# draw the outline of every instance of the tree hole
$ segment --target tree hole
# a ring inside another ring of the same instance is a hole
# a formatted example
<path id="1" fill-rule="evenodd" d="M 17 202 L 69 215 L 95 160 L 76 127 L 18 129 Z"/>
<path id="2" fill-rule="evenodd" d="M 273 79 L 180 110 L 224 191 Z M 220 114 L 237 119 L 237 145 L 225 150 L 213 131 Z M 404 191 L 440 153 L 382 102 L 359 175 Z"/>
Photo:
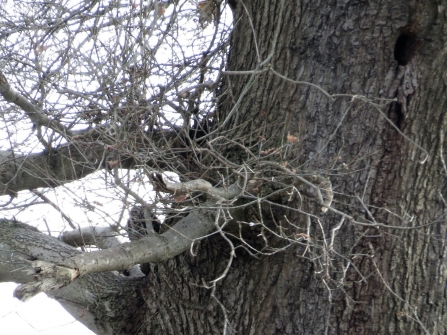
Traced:
<path id="1" fill-rule="evenodd" d="M 394 52 L 394 57 L 398 64 L 404 66 L 408 64 L 415 55 L 421 44 L 420 38 L 419 40 L 416 35 L 412 33 L 402 33 L 398 38 L 395 45 Z"/>

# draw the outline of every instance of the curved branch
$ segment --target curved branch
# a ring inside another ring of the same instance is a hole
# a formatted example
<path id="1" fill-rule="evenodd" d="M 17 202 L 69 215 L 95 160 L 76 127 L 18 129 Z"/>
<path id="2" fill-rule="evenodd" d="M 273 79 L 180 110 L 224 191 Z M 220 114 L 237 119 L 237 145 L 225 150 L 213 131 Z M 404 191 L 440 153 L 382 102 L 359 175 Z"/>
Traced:
<path id="1" fill-rule="evenodd" d="M 116 270 L 125 270 L 136 264 L 162 262 L 190 249 L 195 240 L 207 235 L 215 228 L 215 221 L 211 214 L 202 209 L 191 213 L 176 224 L 169 230 L 161 235 L 151 235 L 139 240 L 102 250 L 86 253 L 82 253 L 67 246 L 70 257 L 63 260 L 57 252 L 58 259 L 43 257 L 37 252 L 31 255 L 28 246 L 17 245 L 12 249 L 20 251 L 22 249 L 26 250 L 26 258 L 21 258 L 21 262 L 27 263 L 28 274 L 33 276 L 35 280 L 20 286 L 16 289 L 15 296 L 22 300 L 26 300 L 40 292 L 52 291 L 68 285 L 77 278 L 86 274 Z M 45 237 L 51 245 L 58 244 L 51 237 Z M 14 230 L 14 224 L 9 221 L 4 221 L 9 224 L 6 229 Z M 17 223 L 19 230 L 19 234 L 23 234 L 23 224 Z M 38 234 L 41 240 L 43 234 L 36 232 L 27 232 L 27 236 L 31 234 Z M 14 240 L 23 241 L 23 235 L 21 239 L 13 236 Z M 0 223 L 0 234 L 3 226 Z M 59 250 L 60 246 L 53 249 Z M 39 255 L 39 260 L 35 255 Z"/>
<path id="2" fill-rule="evenodd" d="M 167 192 L 175 195 L 186 194 L 192 192 L 204 192 L 219 200 L 229 200 L 234 198 L 240 195 L 243 189 L 237 182 L 231 185 L 226 188 L 222 187 L 217 188 L 213 187 L 211 183 L 203 179 L 198 179 L 185 182 L 170 182 L 163 179 L 162 175 L 155 173 L 150 176 L 156 190 Z"/>
<path id="3" fill-rule="evenodd" d="M 86 227 L 63 232 L 59 237 L 59 240 L 71 246 L 76 247 L 84 246 L 86 245 L 95 246 L 100 249 L 107 249 L 120 246 L 124 242 L 122 237 L 116 230 L 109 226 L 107 227 Z M 135 265 L 127 268 L 126 270 L 130 277 L 144 277 L 144 275 L 141 271 L 139 266 Z"/>
<path id="4" fill-rule="evenodd" d="M 332 183 L 330 179 L 317 174 L 309 175 L 304 177 L 297 174 L 293 171 L 282 165 L 275 162 L 264 161 L 259 164 L 261 165 L 274 166 L 285 172 L 289 175 L 297 179 L 297 181 L 293 183 L 297 187 L 303 184 L 309 186 L 312 190 L 311 192 L 301 191 L 303 193 L 307 196 L 312 198 L 316 198 L 322 206 L 321 211 L 322 213 L 326 213 L 328 209 L 331 205 L 333 200 L 334 194 L 333 195 Z"/>
<path id="5" fill-rule="evenodd" d="M 214 219 L 211 214 L 202 210 L 198 210 L 190 213 L 187 217 L 183 218 L 166 232 L 160 235 L 148 235 L 147 237 L 104 250 L 79 254 L 67 260 L 65 264 L 70 267 L 77 269 L 82 276 L 88 273 L 100 272 L 116 270 L 126 270 L 130 265 L 149 263 L 158 263 L 169 259 L 185 251 L 189 250 L 191 245 L 195 240 L 204 236 L 211 232 L 215 227 Z"/>

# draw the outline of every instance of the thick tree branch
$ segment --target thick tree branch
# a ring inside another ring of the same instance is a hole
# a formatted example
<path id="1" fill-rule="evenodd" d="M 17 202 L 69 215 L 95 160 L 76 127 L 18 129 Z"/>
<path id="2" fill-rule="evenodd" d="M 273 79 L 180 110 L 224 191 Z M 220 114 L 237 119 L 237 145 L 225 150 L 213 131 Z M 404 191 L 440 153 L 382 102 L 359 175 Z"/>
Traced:
<path id="1" fill-rule="evenodd" d="M 93 245 L 101 249 L 106 249 L 118 246 L 122 244 L 119 233 L 111 227 L 84 227 L 84 228 L 67 231 L 63 232 L 59 237 L 61 241 L 71 246 L 76 247 L 87 245 Z"/>
<path id="2" fill-rule="evenodd" d="M 112 334 L 112 324 L 119 322 L 115 315 L 111 312 L 110 307 L 120 303 L 121 309 L 120 319 L 128 317 L 129 313 L 135 313 L 135 306 L 139 305 L 134 293 L 141 282 L 108 272 L 91 274 L 67 283 L 68 285 L 57 289 L 57 281 L 44 289 L 46 294 L 54 298 L 75 318 L 97 334 Z M 7 220 L 0 220 L 0 282 L 14 282 L 23 284 L 32 283 L 27 286 L 19 286 L 15 293 L 17 297 L 28 299 L 33 296 L 33 285 L 39 277 L 39 273 L 36 274 L 36 270 L 45 272 L 52 268 L 60 269 L 60 262 L 81 252 L 67 245 L 59 240 L 44 234 L 32 227 L 18 222 Z M 73 270 L 65 267 L 68 275 L 74 274 Z M 128 298 L 125 302 L 121 301 L 124 295 Z M 37 285 L 42 284 L 37 280 Z"/>
<path id="3" fill-rule="evenodd" d="M 33 275 L 35 281 L 19 286 L 16 291 L 16 297 L 22 300 L 26 300 L 38 293 L 55 290 L 70 284 L 76 278 L 90 273 L 103 272 L 115 270 L 126 270 L 132 265 L 152 262 L 153 263 L 162 262 L 190 249 L 194 241 L 208 235 L 215 227 L 215 222 L 213 216 L 205 210 L 199 210 L 191 213 L 180 221 L 169 230 L 161 235 L 152 235 L 142 239 L 103 250 L 87 253 L 81 253 L 74 249 L 69 249 L 69 257 L 64 259 L 60 257 L 54 258 L 42 257 L 37 246 L 34 253 L 28 246 L 14 245 L 13 250 L 26 250 L 26 258 L 20 258 L 27 266 L 27 276 Z M 24 224 L 16 223 L 19 236 L 11 236 L 14 241 L 23 241 L 23 236 L 42 241 L 42 234 L 37 231 L 28 231 L 23 235 Z M 8 221 L 4 221 L 9 225 L 0 226 L 0 233 L 7 228 L 14 230 L 15 226 Z M 47 243 L 52 245 L 57 244 L 52 238 L 47 236 Z M 5 230 L 4 237 L 12 232 Z M 93 234 L 90 239 L 96 239 Z M 55 251 L 61 247 L 55 247 Z M 31 236 L 38 233 L 36 237 Z"/>
<path id="4" fill-rule="evenodd" d="M 18 192 L 22 190 L 34 189 L 42 187 L 55 187 L 84 177 L 94 172 L 98 167 L 104 152 L 104 146 L 96 143 L 90 143 L 85 145 L 71 144 L 62 146 L 50 153 L 46 152 L 17 157 L 10 152 L 0 152 L 0 195 L 8 194 L 13 196 Z"/>
<path id="5" fill-rule="evenodd" d="M 139 240 L 128 243 L 125 243 L 120 246 L 89 253 L 83 253 L 70 258 L 64 263 L 69 266 L 78 269 L 81 276 L 88 273 L 127 269 L 129 266 L 137 264 L 162 262 L 190 249 L 192 243 L 196 240 L 208 234 L 215 228 L 215 224 L 213 216 L 204 210 L 199 210 L 190 213 L 188 216 L 182 219 L 170 229 L 166 232 L 160 235 L 151 235 Z"/>
<path id="6" fill-rule="evenodd" d="M 0 151 L 0 195 L 8 194 L 14 196 L 18 191 L 48 187 L 56 187 L 68 182 L 80 179 L 94 172 L 98 169 L 109 168 L 116 166 L 127 169 L 132 168 L 137 164 L 144 164 L 158 169 L 169 168 L 176 168 L 185 173 L 185 168 L 180 160 L 175 161 L 167 160 L 156 150 L 148 152 L 146 148 L 140 152 L 120 152 L 117 148 L 116 139 L 110 138 L 107 143 L 104 135 L 99 142 L 96 138 L 104 134 L 104 130 L 93 129 L 89 131 L 78 131 L 68 144 L 64 144 L 52 150 L 26 155 L 17 156 L 11 151 Z M 156 148 L 178 136 L 176 131 L 168 132 L 154 132 L 151 136 L 151 145 Z"/>
<path id="7" fill-rule="evenodd" d="M 61 254 L 68 256 L 73 256 L 80 251 L 67 246 L 61 246 L 60 242 L 49 236 L 44 235 L 36 229 L 24 224 L 17 222 L 5 220 L 0 220 L 0 268 L 9 267 L 10 272 L 0 271 L 2 275 L 1 281 L 12 281 L 22 283 L 31 283 L 20 286 L 16 289 L 15 296 L 24 301 L 29 299 L 36 294 L 43 291 L 50 291 L 66 285 L 70 283 L 78 276 L 77 270 L 57 265 L 62 259 Z M 54 253 L 43 253 L 42 250 L 54 250 Z"/>
<path id="8" fill-rule="evenodd" d="M 22 301 L 26 301 L 41 292 L 45 292 L 55 290 L 65 286 L 69 284 L 80 275 L 77 270 L 63 266 L 59 266 L 52 263 L 41 261 L 40 260 L 31 262 L 32 270 L 29 270 L 29 273 L 34 275 L 34 281 L 30 283 L 18 286 L 14 292 L 14 297 L 15 297 Z"/>
<path id="9" fill-rule="evenodd" d="M 63 232 L 58 238 L 63 242 L 74 247 L 81 247 L 86 245 L 95 246 L 100 249 L 106 249 L 120 246 L 124 241 L 121 235 L 116 230 L 111 227 L 85 227 L 83 228 Z M 130 277 L 143 277 L 144 275 L 137 264 L 126 269 Z"/>

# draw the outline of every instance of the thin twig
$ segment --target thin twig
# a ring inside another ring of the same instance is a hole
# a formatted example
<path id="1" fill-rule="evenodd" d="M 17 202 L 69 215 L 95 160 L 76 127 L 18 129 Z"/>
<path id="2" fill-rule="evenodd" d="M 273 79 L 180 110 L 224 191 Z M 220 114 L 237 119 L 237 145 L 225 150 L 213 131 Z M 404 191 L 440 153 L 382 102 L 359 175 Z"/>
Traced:
<path id="1" fill-rule="evenodd" d="M 76 229 L 78 228 L 72 221 L 69 217 L 69 216 L 64 213 L 61 208 L 48 198 L 42 193 L 36 190 L 31 190 L 32 194 L 33 193 L 42 199 L 46 203 L 50 205 L 60 213 L 61 215 L 67 222 L 72 229 Z"/>

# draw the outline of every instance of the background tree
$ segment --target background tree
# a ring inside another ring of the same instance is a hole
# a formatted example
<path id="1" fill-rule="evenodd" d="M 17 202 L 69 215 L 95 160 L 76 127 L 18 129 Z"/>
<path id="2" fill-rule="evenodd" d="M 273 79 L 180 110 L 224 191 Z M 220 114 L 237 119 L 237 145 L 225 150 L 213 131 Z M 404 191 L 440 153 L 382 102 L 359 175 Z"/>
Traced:
<path id="1" fill-rule="evenodd" d="M 0 83 L 4 137 L 11 147 L 1 153 L 0 190 L 5 196 L 3 210 L 25 211 L 39 199 L 57 209 L 72 227 L 57 239 L 17 221 L 20 215 L 0 221 L 0 280 L 22 283 L 14 294 L 24 301 L 42 290 L 59 301 L 64 307 L 96 333 L 149 334 L 446 334 L 445 263 L 445 184 L 444 137 L 446 129 L 445 73 L 446 1 L 286 1 L 236 0 L 225 2 L 208 0 L 194 4 L 178 1 L 127 3 L 99 1 L 79 3 L 5 4 L 1 12 L 2 68 Z M 72 219 L 49 195 L 64 189 L 71 193 L 76 204 L 101 215 L 87 226 L 79 229 L 80 219 Z M 138 228 L 126 223 L 130 208 L 141 208 Z M 229 6 L 234 16 L 230 39 L 224 17 Z M 104 189 L 106 200 L 90 200 L 87 193 Z M 135 236 L 142 228 L 144 233 L 123 245 L 119 236 Z M 114 211 L 100 209 L 104 202 L 115 202 Z M 144 277 L 135 264 L 146 264 Z"/>

